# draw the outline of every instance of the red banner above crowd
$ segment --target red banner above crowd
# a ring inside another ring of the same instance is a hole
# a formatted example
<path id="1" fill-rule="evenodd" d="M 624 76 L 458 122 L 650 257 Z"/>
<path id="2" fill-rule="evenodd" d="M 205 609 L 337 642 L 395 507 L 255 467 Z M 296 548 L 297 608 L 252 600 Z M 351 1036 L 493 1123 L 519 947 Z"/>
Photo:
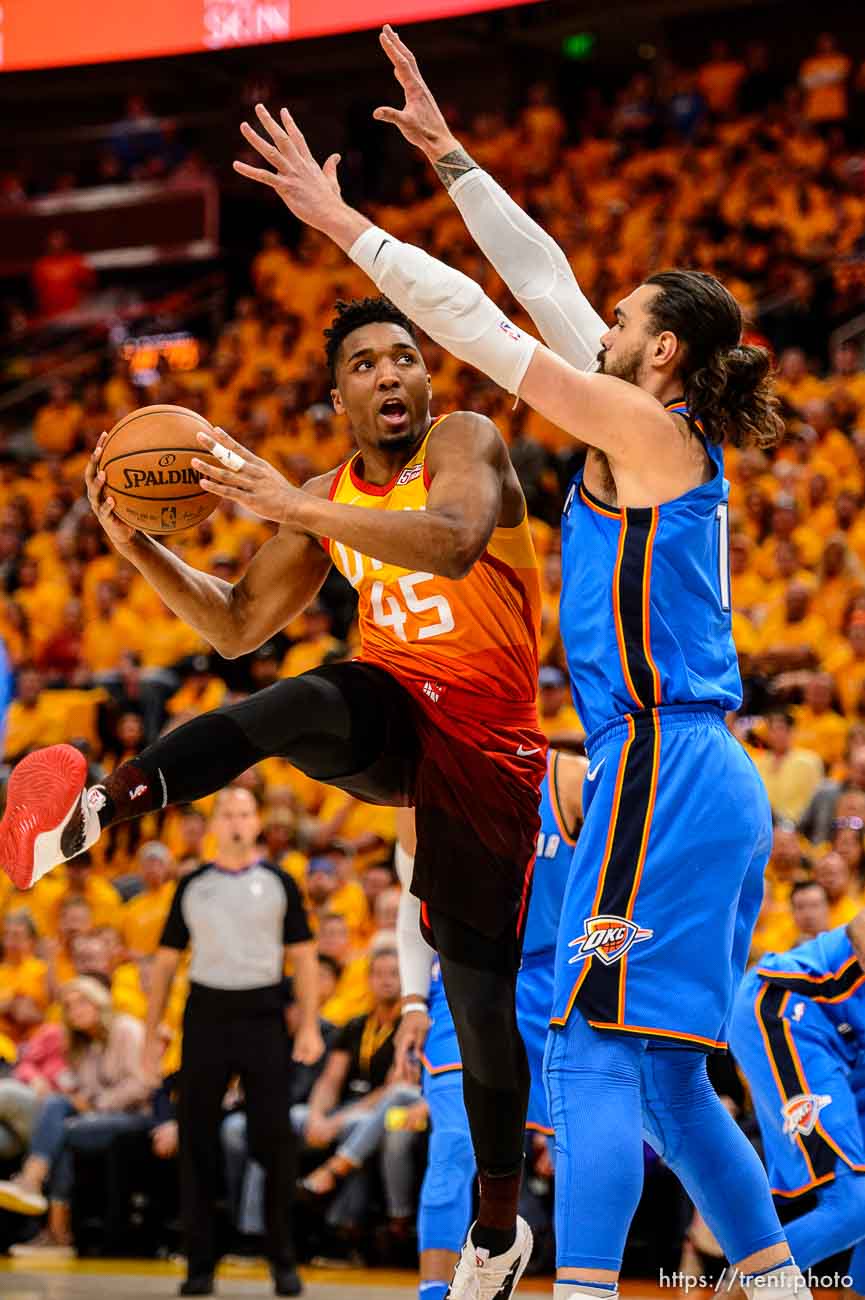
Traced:
<path id="1" fill-rule="evenodd" d="M 326 0 L 188 0 L 148 0 L 144 7 L 119 0 L 49 0 L 40 4 L 30 0 L 7 0 L 0 8 L 0 70 L 12 70 L 81 64 L 205 51 L 331 34 L 354 29 L 374 27 L 386 21 L 397 23 L 451 17 L 487 9 L 509 7 L 527 0 Z"/>

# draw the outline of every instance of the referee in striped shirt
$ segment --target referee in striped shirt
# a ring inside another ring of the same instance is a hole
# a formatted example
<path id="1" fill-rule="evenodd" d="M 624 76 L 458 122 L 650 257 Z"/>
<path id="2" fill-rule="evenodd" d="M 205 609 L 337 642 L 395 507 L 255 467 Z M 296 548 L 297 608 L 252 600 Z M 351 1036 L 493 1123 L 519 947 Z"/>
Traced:
<path id="1" fill-rule="evenodd" d="M 188 1274 L 179 1294 L 200 1296 L 213 1294 L 214 1272 L 221 1252 L 217 1244 L 214 1192 L 223 1182 L 219 1136 L 223 1098 L 230 1079 L 238 1073 L 245 1093 L 250 1155 L 265 1168 L 267 1248 L 277 1295 L 299 1295 L 291 1221 L 295 1179 L 295 1144 L 289 1120 L 292 1056 L 283 1013 L 282 980 L 286 951 L 290 952 L 301 1019 L 294 1043 L 293 1060 L 312 1065 L 325 1050 L 319 1030 L 317 957 L 299 892 L 292 878 L 264 859 L 258 846 L 261 827 L 257 803 L 249 789 L 231 787 L 219 793 L 210 826 L 216 837 L 216 857 L 179 881 L 152 970 L 145 1056 L 148 1071 L 157 1075 L 162 1048 L 159 1031 L 171 984 L 183 952 L 191 946 L 190 993 L 184 1016 L 178 1111 L 180 1146 L 181 1207 L 187 1248 Z"/>

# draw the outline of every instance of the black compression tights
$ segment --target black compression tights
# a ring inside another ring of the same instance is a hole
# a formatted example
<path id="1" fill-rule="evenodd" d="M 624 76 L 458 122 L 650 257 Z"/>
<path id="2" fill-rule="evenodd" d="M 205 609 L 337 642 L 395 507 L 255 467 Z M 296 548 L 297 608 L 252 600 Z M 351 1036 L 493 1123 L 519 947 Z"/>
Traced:
<path id="1" fill-rule="evenodd" d="M 517 1024 L 515 1005 L 517 958 L 508 950 L 514 948 L 514 939 L 494 940 L 435 910 L 430 917 L 439 953 L 443 982 L 456 1029 L 462 1062 L 464 1098 L 479 1170 L 496 1178 L 511 1175 L 522 1168 L 525 1119 L 530 1085 L 530 1075 L 526 1051 Z M 471 942 L 471 953 L 466 948 L 467 940 Z"/>
<path id="2" fill-rule="evenodd" d="M 366 769 L 378 759 L 386 742 L 386 686 L 374 675 L 354 664 L 338 664 L 278 683 L 235 704 L 194 718 L 158 739 L 131 762 L 121 766 L 103 783 L 109 801 L 101 816 L 103 826 L 170 804 L 192 802 L 223 788 L 243 772 L 266 757 L 284 757 L 314 779 L 337 778 Z"/>

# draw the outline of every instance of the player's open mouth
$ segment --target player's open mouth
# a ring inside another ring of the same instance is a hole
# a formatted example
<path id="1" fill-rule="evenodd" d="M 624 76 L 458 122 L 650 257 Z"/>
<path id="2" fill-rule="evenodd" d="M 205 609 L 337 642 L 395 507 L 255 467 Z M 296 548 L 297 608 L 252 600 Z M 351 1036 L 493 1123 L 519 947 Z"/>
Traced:
<path id="1" fill-rule="evenodd" d="M 385 401 L 379 409 L 379 416 L 391 427 L 399 427 L 404 424 L 408 416 L 407 407 L 401 399 L 393 398 Z"/>

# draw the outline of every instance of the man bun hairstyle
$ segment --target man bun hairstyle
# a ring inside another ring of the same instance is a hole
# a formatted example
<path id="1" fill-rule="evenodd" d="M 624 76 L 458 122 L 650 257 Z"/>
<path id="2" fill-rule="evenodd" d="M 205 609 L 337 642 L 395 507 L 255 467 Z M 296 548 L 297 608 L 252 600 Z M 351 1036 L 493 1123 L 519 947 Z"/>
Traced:
<path id="1" fill-rule="evenodd" d="M 770 447 L 783 436 L 784 426 L 773 387 L 771 355 L 765 349 L 741 343 L 742 313 L 738 303 L 718 279 L 707 273 L 689 270 L 670 270 L 653 275 L 645 282 L 660 289 L 647 309 L 653 331 L 658 333 L 667 330 L 675 334 L 685 352 L 681 373 L 684 400 L 688 406 L 692 424 L 699 420 L 706 438 L 715 445 L 728 441 L 737 446 Z"/>
<path id="2" fill-rule="evenodd" d="M 417 344 L 418 340 L 416 327 L 387 297 L 380 296 L 375 298 L 369 297 L 349 301 L 339 300 L 335 303 L 335 315 L 330 324 L 324 331 L 326 358 L 330 370 L 332 386 L 336 387 L 336 369 L 340 348 L 346 336 L 360 327 L 375 323 L 390 323 L 403 327 Z"/>

